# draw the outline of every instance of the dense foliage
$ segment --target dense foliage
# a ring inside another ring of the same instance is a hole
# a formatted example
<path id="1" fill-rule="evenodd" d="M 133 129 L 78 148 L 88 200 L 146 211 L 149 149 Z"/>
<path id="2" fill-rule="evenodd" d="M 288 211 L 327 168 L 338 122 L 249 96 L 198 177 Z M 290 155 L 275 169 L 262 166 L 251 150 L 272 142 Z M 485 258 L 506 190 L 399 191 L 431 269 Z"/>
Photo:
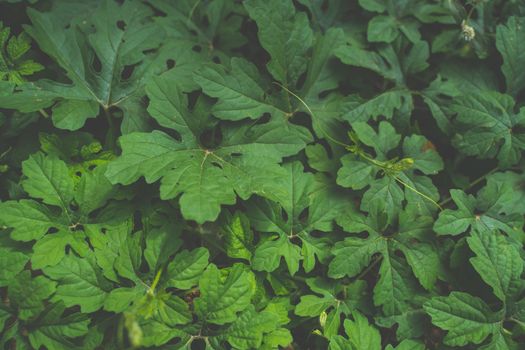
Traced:
<path id="1" fill-rule="evenodd" d="M 0 11 L 0 349 L 264 349 L 399 350 L 450 349 L 517 350 L 525 348 L 524 212 L 525 200 L 525 0 L 1 0 Z"/>

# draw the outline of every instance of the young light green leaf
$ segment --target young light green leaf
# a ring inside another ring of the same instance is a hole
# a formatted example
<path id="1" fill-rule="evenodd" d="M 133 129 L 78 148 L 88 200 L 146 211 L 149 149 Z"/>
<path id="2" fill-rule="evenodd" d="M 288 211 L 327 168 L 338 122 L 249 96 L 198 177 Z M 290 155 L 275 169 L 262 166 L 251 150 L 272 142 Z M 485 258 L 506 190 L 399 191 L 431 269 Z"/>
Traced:
<path id="1" fill-rule="evenodd" d="M 249 219 L 242 212 L 236 211 L 234 215 L 223 225 L 221 232 L 224 238 L 228 256 L 235 258 L 241 258 L 250 261 L 252 255 L 254 235 L 250 227 Z"/>

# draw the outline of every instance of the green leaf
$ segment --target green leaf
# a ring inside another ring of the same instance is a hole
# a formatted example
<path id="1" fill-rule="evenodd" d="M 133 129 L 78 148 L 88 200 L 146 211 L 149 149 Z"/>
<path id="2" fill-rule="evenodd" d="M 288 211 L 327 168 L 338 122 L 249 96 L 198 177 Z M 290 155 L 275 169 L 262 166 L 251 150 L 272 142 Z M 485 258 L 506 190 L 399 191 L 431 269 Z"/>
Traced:
<path id="1" fill-rule="evenodd" d="M 355 349 L 364 349 L 377 350 L 381 349 L 381 337 L 379 331 L 374 326 L 370 325 L 366 317 L 356 311 L 352 313 L 353 321 L 348 319 L 344 320 L 344 326 L 345 332 L 349 338 L 350 342 Z"/>
<path id="2" fill-rule="evenodd" d="M 428 175 L 434 175 L 443 169 L 444 166 L 443 161 L 431 142 L 421 135 L 411 135 L 410 137 L 406 137 L 403 142 L 403 151 L 404 155 L 413 159 L 414 163 L 413 168 L 417 169 Z"/>
<path id="3" fill-rule="evenodd" d="M 252 305 L 249 305 L 239 316 L 235 321 L 225 332 L 226 339 L 233 347 L 240 349 L 245 349 L 260 348 L 262 343 L 264 334 L 266 334 L 276 329 L 277 327 L 274 314 L 264 311 L 257 313 Z"/>
<path id="4" fill-rule="evenodd" d="M 69 130 L 77 130 L 81 128 L 89 118 L 94 118 L 98 115 L 100 106 L 96 101 L 72 100 L 62 100 L 53 107 L 52 119 L 54 124 L 57 128 Z"/>
<path id="5" fill-rule="evenodd" d="M 185 218 L 202 222 L 213 220 L 218 216 L 221 204 L 233 204 L 236 200 L 235 191 L 244 199 L 252 193 L 265 193 L 265 187 L 282 174 L 282 170 L 277 164 L 282 157 L 293 154 L 304 146 L 304 140 L 292 129 L 275 129 L 276 125 L 271 123 L 253 127 L 247 125 L 223 131 L 223 144 L 212 151 L 197 147 L 187 148 L 159 130 L 152 133 L 136 133 L 124 136 L 120 140 L 124 154 L 116 161 L 111 163 L 106 174 L 113 183 L 128 184 L 135 181 L 142 175 L 146 176 L 146 181 L 150 183 L 162 177 L 161 188 L 161 198 L 166 199 L 180 196 L 181 210 Z M 250 131 L 250 140 L 245 136 Z M 198 176 L 185 176 L 192 173 Z M 265 176 L 261 176 L 263 168 Z"/>
<path id="6" fill-rule="evenodd" d="M 261 86 L 260 82 L 261 78 L 257 68 L 252 64 L 247 61 L 237 58 L 232 58 L 230 64 L 232 70 L 226 71 L 222 65 L 211 65 L 205 66 L 195 73 L 194 79 L 201 87 L 206 94 L 219 99 L 218 103 L 213 106 L 213 112 L 219 118 L 226 120 L 240 120 L 245 118 L 256 119 L 260 117 L 265 113 L 271 113 L 274 118 L 281 118 L 290 113 L 282 104 L 282 102 L 267 95 L 268 86 Z"/>
<path id="7" fill-rule="evenodd" d="M 2 236 L 0 239 L 0 286 L 4 287 L 11 285 L 11 280 L 23 270 L 30 257 L 28 251 L 15 242 L 10 240 L 8 237 Z"/>
<path id="8" fill-rule="evenodd" d="M 29 76 L 44 69 L 42 65 L 32 60 L 24 60 L 23 57 L 30 49 L 31 45 L 29 38 L 25 32 L 20 33 L 18 36 L 10 36 L 10 28 L 8 27 L 4 28 L 1 22 L 0 24 L 0 80 L 6 80 L 12 83 L 19 84 L 25 82 L 25 76 Z"/>
<path id="9" fill-rule="evenodd" d="M 523 261 L 514 246 L 508 243 L 505 237 L 498 232 L 475 232 L 467 239 L 470 249 L 477 255 L 469 260 L 483 280 L 493 289 L 495 295 L 503 302 L 517 290 L 521 284 L 520 277 L 523 270 Z"/>
<path id="10" fill-rule="evenodd" d="M 371 126 L 364 122 L 358 122 L 352 123 L 352 127 L 361 142 L 368 146 L 372 147 L 376 152 L 377 156 L 381 159 L 387 159 L 387 153 L 398 146 L 398 145 L 402 137 L 398 134 L 393 126 L 387 122 L 383 121 L 379 123 L 377 133 Z"/>
<path id="11" fill-rule="evenodd" d="M 337 184 L 341 186 L 358 190 L 368 186 L 373 179 L 377 171 L 372 164 L 359 159 L 354 154 L 347 154 L 341 158 L 342 165 L 337 174 Z"/>
<path id="12" fill-rule="evenodd" d="M 492 158 L 497 157 L 501 165 L 506 166 L 512 165 L 518 162 L 524 149 L 523 136 L 520 128 L 525 124 L 525 111 L 521 110 L 518 114 L 513 113 L 515 102 L 511 96 L 491 91 L 487 91 L 478 93 L 474 92 L 455 99 L 451 109 L 457 114 L 457 121 L 460 127 L 465 130 L 464 134 L 456 134 L 455 145 L 463 152 L 468 155 L 475 155 L 481 158 Z"/>
<path id="13" fill-rule="evenodd" d="M 152 72 L 161 70 L 158 64 L 154 65 L 155 53 L 146 53 L 159 48 L 164 32 L 151 18 L 152 9 L 141 3 L 128 3 L 120 4 L 111 0 L 107 0 L 93 7 L 89 18 L 73 21 L 65 29 L 62 24 L 63 16 L 60 12 L 39 12 L 30 8 L 28 12 L 32 25 L 25 28 L 45 53 L 57 62 L 66 73 L 72 84 L 68 86 L 58 82 L 42 80 L 34 83 L 35 89 L 30 85 L 21 85 L 16 99 L 8 100 L 0 97 L 0 105 L 6 108 L 13 108 L 26 111 L 36 111 L 43 107 L 50 107 L 56 100 L 61 103 L 52 109 L 55 126 L 73 129 L 83 126 L 87 117 L 94 116 L 91 112 L 98 112 L 97 104 L 106 109 L 117 106 L 126 112 L 122 128 L 126 132 L 146 129 L 145 116 L 136 105 L 142 96 L 144 83 Z M 134 66 L 130 77 L 122 78 L 128 66 Z M 37 90 L 36 104 L 26 104 Z M 101 67 L 96 67 L 93 59 L 96 55 Z M 79 109 L 73 106 L 84 107 Z"/>
<path id="14" fill-rule="evenodd" d="M 311 47 L 313 39 L 313 34 L 309 26 L 308 17 L 303 13 L 296 13 L 295 8 L 292 1 L 288 0 L 281 1 L 277 0 L 266 1 L 258 0 L 250 0 L 243 3 L 249 15 L 257 23 L 259 41 L 265 50 L 270 54 L 271 58 L 267 65 L 268 69 L 275 79 L 279 81 L 286 86 L 293 86 L 306 67 L 306 56 L 307 50 Z"/>
<path id="15" fill-rule="evenodd" d="M 242 264 L 236 264 L 228 271 L 226 277 L 215 265 L 211 264 L 204 272 L 199 282 L 200 296 L 194 302 L 196 314 L 202 319 L 214 324 L 221 325 L 235 321 L 238 317 L 237 313 L 246 309 L 249 304 L 254 291 L 250 274 L 246 272 Z"/>
<path id="16" fill-rule="evenodd" d="M 411 97 L 406 91 L 400 90 L 393 90 L 389 91 L 386 91 L 368 100 L 365 100 L 358 96 L 353 96 L 353 99 L 344 104 L 342 117 L 350 123 L 359 122 L 365 122 L 371 119 L 375 120 L 380 116 L 384 116 L 388 118 L 392 118 L 396 110 L 400 109 L 405 101 L 411 101 Z"/>
<path id="17" fill-rule="evenodd" d="M 22 200 L 18 201 L 10 201 L 1 203 L 0 218 L 6 225 L 14 229 L 11 234 L 12 239 L 22 241 L 29 241 L 40 238 L 46 234 L 50 228 L 67 228 L 67 223 L 60 220 L 45 206 L 33 200 Z"/>
<path id="18" fill-rule="evenodd" d="M 458 207 L 456 210 L 448 209 L 443 210 L 434 224 L 434 230 L 439 234 L 445 235 L 446 234 L 457 235 L 466 231 L 470 226 L 473 230 L 483 232 L 497 230 L 501 230 L 512 236 L 517 237 L 521 236 L 522 232 L 521 228 L 523 220 L 522 216 L 516 213 L 510 213 L 506 214 L 499 203 L 508 193 L 513 191 L 510 187 L 501 187 L 495 182 L 489 182 L 487 186 L 481 190 L 476 198 L 459 190 L 450 190 L 451 197 Z M 480 214 L 475 212 L 480 210 Z"/>
<path id="19" fill-rule="evenodd" d="M 46 275 L 57 282 L 57 290 L 54 298 L 62 302 L 68 307 L 79 305 L 83 313 L 87 313 L 96 311 L 102 307 L 107 296 L 107 291 L 111 286 L 107 280 L 102 277 L 101 273 L 91 257 L 80 258 L 72 254 L 68 254 L 57 265 L 44 268 L 43 270 Z"/>
<path id="20" fill-rule="evenodd" d="M 139 231 L 125 237 L 116 248 L 117 254 L 114 260 L 114 267 L 119 275 L 132 281 L 137 285 L 142 284 L 142 281 L 139 275 L 139 271 L 142 261 L 143 232 Z"/>
<path id="21" fill-rule="evenodd" d="M 145 239 L 146 243 L 146 247 L 144 250 L 144 256 L 151 271 L 158 271 L 170 258 L 176 252 L 177 252 L 183 243 L 180 237 L 180 228 L 169 223 L 158 228 L 153 228 L 148 231 Z"/>
<path id="22" fill-rule="evenodd" d="M 204 271 L 208 265 L 209 253 L 207 249 L 202 247 L 191 251 L 184 250 L 177 254 L 168 266 L 168 271 L 167 271 L 169 278 L 168 285 L 181 289 L 189 289 L 196 285 Z"/>
<path id="23" fill-rule="evenodd" d="M 330 350 L 347 350 L 370 349 L 381 349 L 381 337 L 379 331 L 374 326 L 370 325 L 366 317 L 356 311 L 352 312 L 353 321 L 349 319 L 344 319 L 344 326 L 345 332 L 349 339 L 347 339 L 339 335 L 332 336 L 330 339 Z"/>
<path id="24" fill-rule="evenodd" d="M 332 251 L 335 256 L 333 260 L 330 262 L 328 275 L 333 278 L 340 278 L 344 276 L 353 277 L 355 276 L 371 263 L 373 255 L 381 251 L 384 247 L 384 242 L 379 235 L 370 239 L 364 240 L 351 237 L 337 243 Z M 349 261 L 347 258 L 349 256 L 353 256 L 356 258 Z"/>
<path id="25" fill-rule="evenodd" d="M 425 345 L 413 340 L 403 340 L 403 341 L 399 343 L 395 348 L 391 345 L 387 345 L 386 350 L 425 350 Z"/>
<path id="26" fill-rule="evenodd" d="M 250 227 L 249 221 L 246 215 L 241 212 L 237 211 L 232 217 L 229 217 L 227 222 L 222 227 L 221 232 L 224 238 L 227 253 L 229 257 L 244 259 L 250 261 L 252 255 L 254 235 Z"/>
<path id="27" fill-rule="evenodd" d="M 359 0 L 359 5 L 365 9 L 372 12 L 384 12 L 386 9 L 386 7 L 383 0 Z"/>
<path id="28" fill-rule="evenodd" d="M 56 233 L 47 235 L 38 240 L 33 247 L 33 254 L 31 258 L 32 267 L 36 269 L 41 269 L 47 266 L 53 266 L 59 263 L 66 254 L 66 247 L 70 246 L 79 254 L 84 255 L 88 252 L 89 248 L 84 239 L 83 235 L 75 232 L 65 231 L 62 230 Z"/>
<path id="29" fill-rule="evenodd" d="M 381 256 L 376 256 L 374 264 L 380 261 L 379 278 L 374 289 L 374 304 L 382 306 L 386 315 L 395 315 L 406 309 L 411 295 L 417 291 L 417 284 L 412 276 L 412 272 L 425 289 L 432 289 L 437 278 L 439 269 L 439 258 L 437 253 L 431 245 L 425 242 L 431 233 L 430 226 L 431 222 L 428 217 L 419 217 L 415 219 L 411 213 L 401 212 L 398 219 L 399 227 L 393 228 L 386 227 L 380 223 L 381 219 L 376 211 L 367 217 L 358 213 L 350 211 L 345 218 L 338 221 L 346 231 L 358 233 L 368 232 L 368 238 L 348 237 L 342 241 L 336 243 L 332 250 L 334 257 L 329 264 L 328 275 L 333 278 L 352 277 L 356 276 L 368 266 L 370 266 L 375 255 L 380 254 Z M 389 232 L 390 229 L 396 231 L 389 236 L 382 236 L 379 232 Z M 418 221 L 418 225 L 414 225 L 414 220 Z M 349 260 L 349 255 L 356 258 Z M 403 252 L 402 257 L 397 252 Z"/>
<path id="30" fill-rule="evenodd" d="M 88 333 L 88 328 L 90 321 L 86 315 L 76 313 L 64 315 L 65 307 L 61 304 L 54 304 L 47 308 L 46 310 L 33 325 L 29 333 L 29 340 L 34 349 L 44 346 L 50 349 L 64 350 L 73 349 L 81 349 L 72 341 L 76 338 L 83 336 Z"/>
<path id="31" fill-rule="evenodd" d="M 313 50 L 312 56 L 309 60 L 306 75 L 306 79 L 299 95 L 304 96 L 304 100 L 310 105 L 314 111 L 316 102 L 318 103 L 319 95 L 323 92 L 337 88 L 339 78 L 334 73 L 335 69 L 334 62 L 334 53 L 337 48 L 344 44 L 344 32 L 339 28 L 329 28 L 324 35 L 317 33 Z M 319 117 L 318 112 L 315 116 Z"/>
<path id="32" fill-rule="evenodd" d="M 389 16 L 375 16 L 369 21 L 368 26 L 367 35 L 368 41 L 373 42 L 384 42 L 389 43 L 395 40 L 399 34 L 398 30 L 398 26 L 397 19 L 393 17 Z"/>
<path id="33" fill-rule="evenodd" d="M 8 287 L 8 295 L 12 302 L 17 306 L 19 318 L 25 320 L 35 317 L 45 309 L 44 301 L 56 292 L 56 283 L 43 276 L 31 277 L 30 271 L 23 271 L 13 279 Z"/>
<path id="34" fill-rule="evenodd" d="M 379 271 L 380 278 L 374 289 L 374 304 L 382 306 L 386 315 L 391 315 L 396 314 L 407 307 L 407 302 L 413 293 L 414 286 L 410 276 L 410 271 L 404 263 L 402 259 L 395 255 L 395 251 L 390 247 L 382 252 L 383 259 Z"/>
<path id="35" fill-rule="evenodd" d="M 444 340 L 446 345 L 457 346 L 463 346 L 469 343 L 479 344 L 491 334 L 498 332 L 501 325 L 497 314 L 493 313 L 485 302 L 478 298 L 462 292 L 453 292 L 447 297 L 435 297 L 424 304 L 424 309 L 432 317 L 432 323 L 448 332 Z"/>
<path id="36" fill-rule="evenodd" d="M 522 17 L 511 16 L 508 20 L 506 24 L 497 25 L 496 36 L 496 46 L 503 58 L 502 70 L 506 80 L 506 84 L 507 92 L 515 97 L 525 86 L 525 73 L 517 67 L 525 65 L 525 50 L 524 43 L 518 38 L 525 36 L 525 19 Z"/>
<path id="37" fill-rule="evenodd" d="M 418 73 L 424 70 L 428 67 L 429 48 L 427 43 L 414 36 L 412 42 L 402 41 L 394 42 L 395 45 L 383 45 L 378 48 L 377 52 L 366 50 L 359 45 L 350 41 L 345 45 L 338 48 L 335 53 L 338 58 L 345 64 L 371 70 L 383 77 L 396 83 L 397 87 L 403 92 L 406 88 L 406 80 L 407 76 Z M 407 98 L 411 98 L 409 94 Z"/>
<path id="38" fill-rule="evenodd" d="M 313 317 L 319 315 L 324 311 L 330 307 L 335 305 L 337 301 L 334 297 L 328 296 L 319 297 L 315 295 L 305 295 L 300 297 L 301 298 L 295 309 L 295 313 L 300 316 L 308 316 Z"/>
<path id="39" fill-rule="evenodd" d="M 107 168 L 106 164 L 101 164 L 96 166 L 96 168 L 91 171 L 82 172 L 82 176 L 76 188 L 74 199 L 78 203 L 81 215 L 87 215 L 100 208 L 115 194 L 115 186 L 112 185 L 104 175 Z"/>
<path id="40" fill-rule="evenodd" d="M 120 313 L 126 311 L 133 303 L 141 298 L 144 294 L 144 288 L 140 287 L 133 288 L 117 288 L 110 291 L 107 296 L 104 302 L 104 310 L 112 312 Z"/>
<path id="41" fill-rule="evenodd" d="M 434 248 L 426 244 L 414 244 L 406 243 L 398 245 L 401 251 L 402 251 L 414 273 L 418 280 L 425 289 L 430 290 L 433 288 L 438 276 L 439 258 Z"/>
<path id="42" fill-rule="evenodd" d="M 459 190 L 450 190 L 451 197 L 458 207 L 457 210 L 446 209 L 442 212 L 440 214 L 434 225 L 434 230 L 439 234 L 446 234 L 457 235 L 465 232 L 472 223 L 474 219 L 475 200 L 473 196 L 467 195 L 463 192 Z"/>
<path id="43" fill-rule="evenodd" d="M 69 204 L 73 198 L 74 194 L 73 189 L 73 182 L 69 175 L 67 167 L 65 163 L 57 158 L 51 157 L 46 157 L 41 153 L 37 153 L 24 162 L 22 171 L 27 178 L 23 183 L 24 190 L 31 196 L 35 198 L 42 199 L 44 203 L 61 207 L 63 211 L 67 213 L 69 209 Z"/>
<path id="44" fill-rule="evenodd" d="M 368 211 L 372 210 L 372 208 L 377 208 L 377 210 L 385 211 L 390 219 L 396 216 L 399 210 L 397 203 L 399 203 L 403 200 L 405 196 L 401 188 L 398 183 L 393 177 L 386 176 L 378 180 L 373 182 L 368 190 L 364 195 L 362 200 L 361 209 Z"/>
<path id="45" fill-rule="evenodd" d="M 258 246 L 255 251 L 252 261 L 253 268 L 257 271 L 266 271 L 270 272 L 276 270 L 280 264 L 281 258 L 284 258 L 291 276 L 293 275 L 299 270 L 299 262 L 301 258 L 300 249 L 299 247 L 291 243 L 286 236 L 282 236 L 275 240 L 268 240 Z"/>

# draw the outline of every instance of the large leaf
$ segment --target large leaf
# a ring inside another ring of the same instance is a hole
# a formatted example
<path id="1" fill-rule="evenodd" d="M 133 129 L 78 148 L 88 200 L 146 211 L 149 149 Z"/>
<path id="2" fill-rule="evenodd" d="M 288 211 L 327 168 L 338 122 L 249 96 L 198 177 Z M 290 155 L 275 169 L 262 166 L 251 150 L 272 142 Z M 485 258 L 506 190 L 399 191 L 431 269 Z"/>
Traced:
<path id="1" fill-rule="evenodd" d="M 485 231 L 479 232 L 476 231 L 467 239 L 469 246 L 476 256 L 470 259 L 471 263 L 482 278 L 488 285 L 492 287 L 496 296 L 501 300 L 505 302 L 508 296 L 510 296 L 518 290 L 520 283 L 520 277 L 523 270 L 523 261 L 514 246 L 508 243 L 505 237 L 498 232 Z"/>
<path id="2" fill-rule="evenodd" d="M 73 130 L 82 127 L 87 118 L 97 117 L 99 106 L 106 110 L 112 107 L 131 110 L 126 115 L 122 128 L 125 132 L 146 128 L 145 117 L 136 104 L 143 94 L 143 84 L 148 75 L 155 71 L 153 63 L 155 55 L 143 53 L 159 47 L 163 34 L 162 29 L 151 20 L 152 9 L 139 2 L 126 2 L 122 4 L 112 0 L 107 0 L 100 3 L 87 19 L 82 19 L 80 23 L 73 22 L 64 29 L 60 19 L 61 14 L 40 12 L 31 9 L 28 13 L 33 25 L 25 27 L 43 51 L 56 61 L 66 73 L 72 84 L 67 86 L 58 82 L 42 81 L 35 82 L 36 90 L 33 85 L 22 84 L 10 100 L 0 96 L 0 105 L 5 108 L 13 108 L 28 112 L 51 106 L 55 101 L 59 101 L 53 108 L 53 120 L 56 127 Z M 37 103 L 26 103 L 33 98 Z"/>
<path id="3" fill-rule="evenodd" d="M 95 311 L 102 307 L 107 294 L 107 290 L 112 286 L 103 277 L 92 259 L 87 258 L 81 259 L 72 255 L 68 255 L 62 259 L 60 263 L 52 267 L 44 268 L 44 273 L 52 279 L 57 281 L 57 291 L 55 295 L 55 299 L 61 301 L 67 306 L 79 305 L 82 311 L 86 313 Z"/>
<path id="4" fill-rule="evenodd" d="M 497 314 L 493 313 L 485 302 L 478 298 L 462 292 L 453 292 L 447 297 L 437 297 L 433 298 L 424 305 L 425 311 L 432 317 L 432 323 L 448 332 L 445 338 L 445 343 L 454 346 L 461 346 L 470 343 L 479 344 L 491 334 L 498 332 L 501 325 Z"/>
<path id="5" fill-rule="evenodd" d="M 259 41 L 266 51 L 270 54 L 271 58 L 267 65 L 268 69 L 275 79 L 279 81 L 286 86 L 294 85 L 297 80 L 306 67 L 306 53 L 312 43 L 313 35 L 308 23 L 308 19 L 305 13 L 296 13 L 293 3 L 289 0 L 282 1 L 278 0 L 265 1 L 259 0 L 251 0 L 244 3 L 250 17 L 257 23 Z"/>
<path id="6" fill-rule="evenodd" d="M 160 191 L 162 199 L 168 199 L 180 196 L 180 205 L 184 217 L 200 223 L 216 219 L 222 204 L 234 204 L 236 200 L 236 192 L 242 198 L 246 198 L 252 193 L 266 194 L 274 180 L 283 175 L 283 170 L 278 165 L 282 157 L 294 154 L 302 148 L 307 137 L 302 130 L 292 126 L 283 128 L 274 123 L 269 123 L 258 126 L 245 125 L 223 131 L 223 144 L 212 150 L 199 147 L 194 139 L 194 145 L 190 147 L 175 140 L 163 132 L 157 131 L 150 133 L 136 133 L 124 136 L 120 140 L 123 150 L 123 155 L 109 166 L 107 176 L 115 183 L 130 184 L 143 175 L 149 184 L 162 178 Z"/>

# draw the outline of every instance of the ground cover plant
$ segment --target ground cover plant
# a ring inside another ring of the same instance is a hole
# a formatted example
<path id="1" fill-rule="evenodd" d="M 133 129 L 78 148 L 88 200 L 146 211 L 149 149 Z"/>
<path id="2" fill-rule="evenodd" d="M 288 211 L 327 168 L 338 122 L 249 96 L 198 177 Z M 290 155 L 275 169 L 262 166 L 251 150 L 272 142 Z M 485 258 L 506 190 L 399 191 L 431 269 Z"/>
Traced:
<path id="1" fill-rule="evenodd" d="M 452 349 L 517 350 L 525 348 L 524 214 L 525 210 L 525 0 L 1 0 L 0 9 L 0 349 L 264 349 L 397 350 Z"/>

